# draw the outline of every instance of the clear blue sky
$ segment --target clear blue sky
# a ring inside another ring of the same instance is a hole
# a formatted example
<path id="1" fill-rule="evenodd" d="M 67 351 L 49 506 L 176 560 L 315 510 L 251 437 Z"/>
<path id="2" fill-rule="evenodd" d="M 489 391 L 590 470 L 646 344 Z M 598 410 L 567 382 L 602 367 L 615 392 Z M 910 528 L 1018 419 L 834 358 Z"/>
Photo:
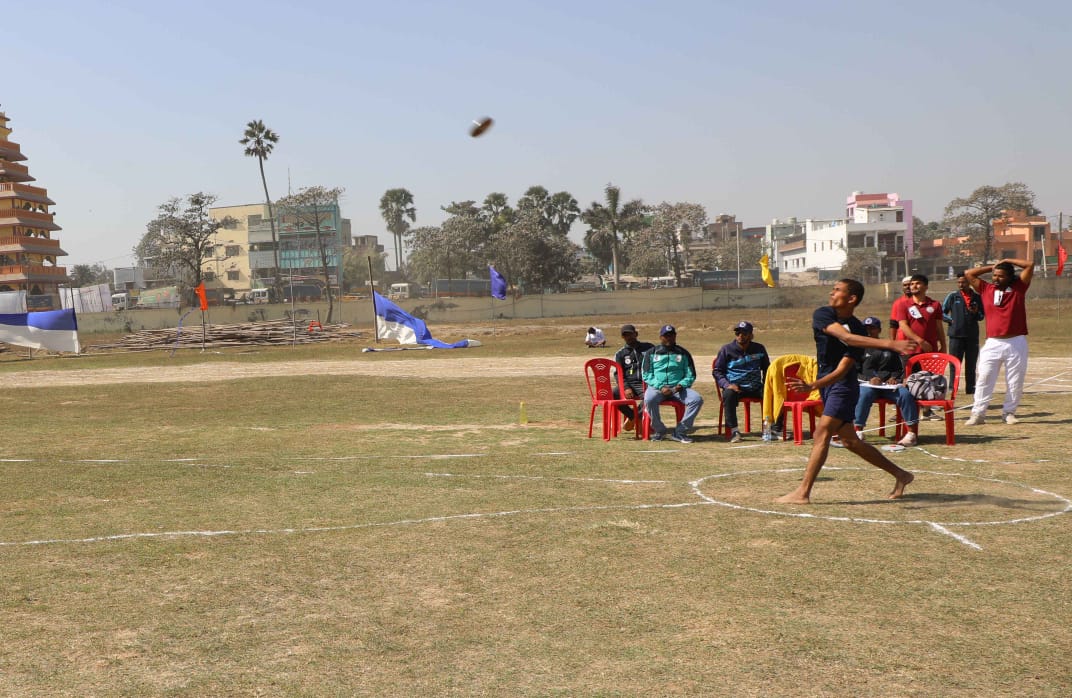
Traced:
<path id="1" fill-rule="evenodd" d="M 731 212 L 747 225 L 761 225 L 776 217 L 839 217 L 850 191 L 894 191 L 915 201 L 917 216 L 938 220 L 947 202 L 980 186 L 1021 180 L 1035 191 L 1044 214 L 1070 213 L 1072 14 L 1069 2 L 942 1 L 885 3 L 715 2 L 375 2 L 219 0 L 161 3 L 126 0 L 42 0 L 13 3 L 5 14 L 5 82 L 0 99 L 34 175 L 54 199 L 66 266 L 87 262 L 124 267 L 160 202 L 197 191 L 216 193 L 222 206 L 263 200 L 256 160 L 244 157 L 238 141 L 248 120 L 262 119 L 282 137 L 266 166 L 271 194 L 310 185 L 344 187 L 343 211 L 357 234 L 375 234 L 391 249 L 377 206 L 387 188 L 405 187 L 415 195 L 419 226 L 442 222 L 441 205 L 503 191 L 514 201 L 532 184 L 570 192 L 586 207 L 612 181 L 630 199 L 700 202 L 711 216 Z M 491 114 L 497 125 L 480 140 L 466 135 L 471 119 Z"/>

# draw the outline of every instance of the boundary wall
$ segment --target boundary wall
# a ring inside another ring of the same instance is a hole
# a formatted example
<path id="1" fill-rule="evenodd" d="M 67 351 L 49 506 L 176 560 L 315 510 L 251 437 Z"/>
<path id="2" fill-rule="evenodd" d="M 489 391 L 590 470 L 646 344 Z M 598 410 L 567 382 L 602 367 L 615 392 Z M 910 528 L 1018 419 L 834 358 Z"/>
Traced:
<path id="1" fill-rule="evenodd" d="M 705 290 L 697 288 L 653 289 L 533 295 L 501 301 L 489 297 L 473 298 L 410 299 L 396 302 L 404 310 L 424 319 L 430 324 L 462 324 L 506 320 L 615 315 L 632 316 L 678 312 L 742 308 L 801 308 L 808 312 L 825 302 L 830 286 L 717 290 Z M 175 309 L 140 309 L 80 314 L 78 320 L 80 334 L 111 333 L 122 334 L 175 327 L 189 308 Z M 271 320 L 288 317 L 291 310 L 289 303 L 211 307 L 205 314 L 207 324 L 222 325 Z M 372 301 L 366 300 L 336 302 L 334 321 L 359 326 L 373 326 Z M 1029 299 L 1072 299 L 1072 277 L 1042 279 L 1036 276 L 1029 293 Z M 900 283 L 870 286 L 860 316 L 869 308 L 874 315 L 876 306 L 887 304 L 900 294 Z M 326 302 L 294 304 L 299 324 L 305 325 L 312 320 L 326 322 L 328 306 Z M 929 295 L 939 301 L 955 287 L 955 282 L 943 280 L 931 283 Z M 183 325 L 192 329 L 201 325 L 201 312 L 196 310 L 187 315 Z"/>

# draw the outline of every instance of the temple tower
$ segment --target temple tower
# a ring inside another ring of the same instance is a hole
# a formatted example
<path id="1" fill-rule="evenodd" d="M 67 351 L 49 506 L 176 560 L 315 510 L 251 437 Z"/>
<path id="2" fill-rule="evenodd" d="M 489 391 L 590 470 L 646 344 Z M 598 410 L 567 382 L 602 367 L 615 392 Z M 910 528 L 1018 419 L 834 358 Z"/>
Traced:
<path id="1" fill-rule="evenodd" d="M 20 163 L 27 159 L 22 153 L 19 145 L 9 140 L 11 132 L 6 114 L 0 110 L 0 291 L 25 291 L 27 311 L 60 309 L 59 286 L 67 283 L 66 267 L 57 266 L 57 258 L 67 254 L 51 236 L 61 228 L 53 222 L 54 215 L 48 209 L 56 203 L 47 196 L 46 189 L 26 184 L 34 180 L 26 166 Z"/>

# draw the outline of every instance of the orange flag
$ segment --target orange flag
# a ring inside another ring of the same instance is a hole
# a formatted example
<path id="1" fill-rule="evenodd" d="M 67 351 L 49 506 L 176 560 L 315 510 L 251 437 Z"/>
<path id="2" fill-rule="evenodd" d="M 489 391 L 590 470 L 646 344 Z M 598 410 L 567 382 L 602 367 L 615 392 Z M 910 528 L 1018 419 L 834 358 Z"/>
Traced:
<path id="1" fill-rule="evenodd" d="M 1061 276 L 1064 268 L 1065 263 L 1067 259 L 1068 255 L 1062 244 L 1060 245 L 1057 251 L 1058 265 L 1056 271 L 1056 276 Z"/>
<path id="2" fill-rule="evenodd" d="M 203 281 L 195 289 L 195 290 L 200 302 L 200 310 L 204 311 L 208 309 L 208 304 L 205 286 Z"/>

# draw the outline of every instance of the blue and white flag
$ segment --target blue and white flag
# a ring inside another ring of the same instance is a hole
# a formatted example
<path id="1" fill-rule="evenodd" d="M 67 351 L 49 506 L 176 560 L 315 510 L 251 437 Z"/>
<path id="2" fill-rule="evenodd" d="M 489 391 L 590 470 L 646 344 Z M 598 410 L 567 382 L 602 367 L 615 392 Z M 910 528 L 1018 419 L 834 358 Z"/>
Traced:
<path id="1" fill-rule="evenodd" d="M 497 269 L 493 266 L 489 264 L 489 269 L 491 285 L 491 295 L 495 298 L 501 300 L 506 300 L 507 283 L 505 279 Z"/>
<path id="2" fill-rule="evenodd" d="M 442 342 L 433 338 L 424 321 L 414 317 L 386 298 L 374 291 L 375 310 L 377 317 L 377 339 L 395 338 L 400 344 L 419 344 L 435 348 L 449 349 L 454 348 L 465 348 L 471 346 L 479 346 L 479 342 L 467 340 L 463 340 L 450 344 Z"/>
<path id="3" fill-rule="evenodd" d="M 11 314 L 0 314 L 0 342 L 37 349 L 45 349 L 76 353 L 81 352 L 78 338 L 76 317 L 73 309 Z"/>

